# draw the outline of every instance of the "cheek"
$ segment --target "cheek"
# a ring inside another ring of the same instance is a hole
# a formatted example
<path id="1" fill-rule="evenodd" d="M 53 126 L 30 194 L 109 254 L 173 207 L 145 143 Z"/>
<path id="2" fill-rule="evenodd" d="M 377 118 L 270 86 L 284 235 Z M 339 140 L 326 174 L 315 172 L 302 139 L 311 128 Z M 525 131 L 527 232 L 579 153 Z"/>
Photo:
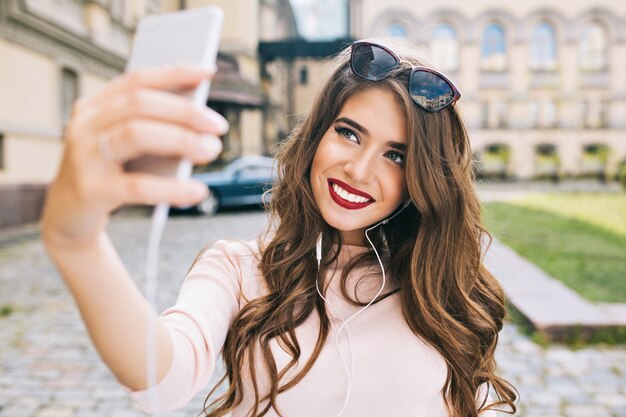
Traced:
<path id="1" fill-rule="evenodd" d="M 314 183 L 322 168 L 320 165 L 321 165 L 324 159 L 320 149 L 319 146 L 315 154 L 312 162 L 310 174 L 311 178 L 311 182 Z"/>
<path id="2" fill-rule="evenodd" d="M 324 136 L 320 142 L 317 149 L 312 163 L 311 174 L 312 177 L 318 175 L 328 167 L 332 165 L 336 155 L 338 154 L 337 151 L 331 142 Z"/>
<path id="3" fill-rule="evenodd" d="M 314 156 L 311 166 L 310 175 L 310 181 L 314 192 L 318 191 L 319 187 L 319 178 L 320 174 L 324 171 L 328 157 L 327 147 L 325 144 L 324 138 L 322 138 Z"/>
<path id="4" fill-rule="evenodd" d="M 388 199 L 393 200 L 403 200 L 405 195 L 407 194 L 406 187 L 406 182 L 405 178 L 404 171 L 396 170 L 397 172 L 389 173 L 383 177 L 384 184 L 383 186 L 388 192 Z"/>

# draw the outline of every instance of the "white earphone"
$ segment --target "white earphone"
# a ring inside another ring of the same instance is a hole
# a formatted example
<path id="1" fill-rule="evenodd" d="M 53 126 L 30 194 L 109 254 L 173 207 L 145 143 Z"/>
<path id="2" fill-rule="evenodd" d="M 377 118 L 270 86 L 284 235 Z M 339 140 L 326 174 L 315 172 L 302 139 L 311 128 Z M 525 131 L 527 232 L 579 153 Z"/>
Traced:
<path id="1" fill-rule="evenodd" d="M 319 295 L 330 308 L 341 320 L 342 324 L 337 331 L 335 339 L 335 344 L 339 355 L 345 368 L 348 379 L 348 385 L 343 407 L 337 415 L 339 417 L 345 412 L 349 401 L 354 377 L 354 357 L 352 353 L 352 344 L 350 331 L 347 325 L 349 321 L 353 319 L 367 308 L 376 300 L 383 290 L 386 282 L 386 277 L 384 267 L 379 254 L 369 237 L 368 232 L 381 225 L 386 224 L 406 208 L 412 202 L 409 198 L 399 210 L 390 217 L 386 218 L 375 225 L 369 228 L 365 231 L 365 235 L 370 245 L 374 251 L 381 268 L 382 274 L 382 285 L 376 294 L 368 304 L 347 319 L 342 316 L 322 294 L 319 288 L 319 279 L 316 279 L 316 288 Z M 348 337 L 348 343 L 350 358 L 350 368 L 348 365 L 339 347 L 339 338 L 344 327 L 345 327 Z M 323 236 L 320 232 L 316 244 L 316 257 L 318 269 L 319 270 L 322 257 L 322 244 Z"/>

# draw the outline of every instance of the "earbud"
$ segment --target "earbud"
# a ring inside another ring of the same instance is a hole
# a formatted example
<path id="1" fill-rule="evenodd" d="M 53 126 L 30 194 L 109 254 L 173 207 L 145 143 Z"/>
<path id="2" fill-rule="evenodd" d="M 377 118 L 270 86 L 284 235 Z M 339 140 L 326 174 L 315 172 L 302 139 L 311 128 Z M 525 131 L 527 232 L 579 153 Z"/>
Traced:
<path id="1" fill-rule="evenodd" d="M 316 257 L 318 266 L 318 270 L 321 262 L 322 256 L 322 233 L 320 233 L 317 240 L 316 245 Z"/>

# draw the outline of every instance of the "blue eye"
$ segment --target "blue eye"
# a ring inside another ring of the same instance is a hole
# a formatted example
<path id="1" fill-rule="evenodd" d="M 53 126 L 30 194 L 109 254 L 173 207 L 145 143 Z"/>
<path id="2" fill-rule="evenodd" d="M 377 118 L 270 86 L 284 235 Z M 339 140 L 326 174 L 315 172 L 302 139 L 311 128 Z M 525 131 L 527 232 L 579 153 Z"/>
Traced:
<path id="1" fill-rule="evenodd" d="M 359 138 L 354 131 L 348 128 L 339 126 L 335 126 L 335 131 L 340 135 L 351 141 L 356 143 L 360 143 L 360 139 Z"/>
<path id="2" fill-rule="evenodd" d="M 386 157 L 399 165 L 403 166 L 404 164 L 404 158 L 405 158 L 404 154 L 394 151 L 387 151 L 389 152 L 385 153 L 385 157 Z"/>

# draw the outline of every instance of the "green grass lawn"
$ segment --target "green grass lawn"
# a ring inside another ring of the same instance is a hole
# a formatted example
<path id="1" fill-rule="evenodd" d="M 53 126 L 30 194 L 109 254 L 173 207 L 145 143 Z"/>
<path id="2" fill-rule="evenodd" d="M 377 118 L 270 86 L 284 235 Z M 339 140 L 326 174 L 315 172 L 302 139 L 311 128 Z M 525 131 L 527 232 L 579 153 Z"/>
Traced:
<path id="1" fill-rule="evenodd" d="M 554 277 L 560 280 L 588 300 L 604 302 L 626 302 L 626 194 L 576 193 L 543 195 L 538 194 L 522 200 L 484 204 L 483 220 L 492 234 L 501 241 Z"/>

